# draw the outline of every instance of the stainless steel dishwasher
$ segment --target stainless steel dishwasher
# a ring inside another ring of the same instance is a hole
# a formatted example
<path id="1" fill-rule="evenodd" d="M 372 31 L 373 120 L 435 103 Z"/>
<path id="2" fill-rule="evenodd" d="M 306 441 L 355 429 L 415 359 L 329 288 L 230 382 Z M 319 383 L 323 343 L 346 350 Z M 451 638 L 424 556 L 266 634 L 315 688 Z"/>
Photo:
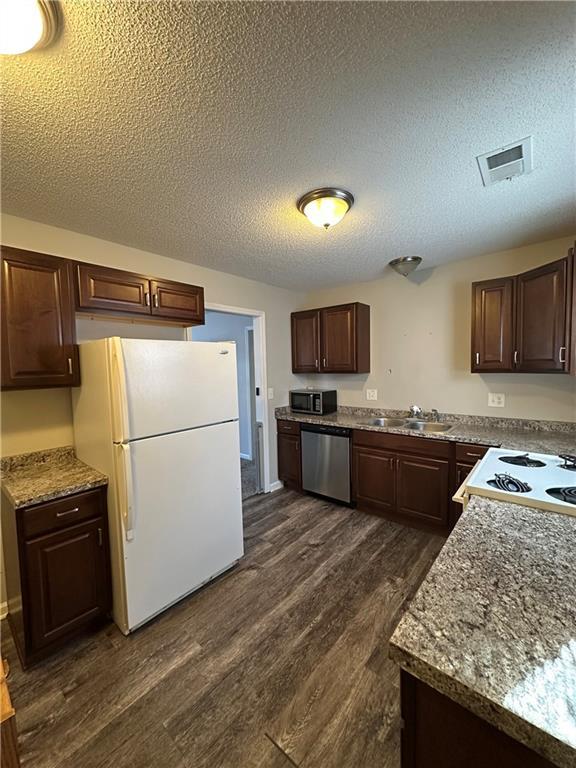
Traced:
<path id="1" fill-rule="evenodd" d="M 345 428 L 307 424 L 302 424 L 301 429 L 302 484 L 303 489 L 343 502 L 350 503 L 350 430 Z"/>

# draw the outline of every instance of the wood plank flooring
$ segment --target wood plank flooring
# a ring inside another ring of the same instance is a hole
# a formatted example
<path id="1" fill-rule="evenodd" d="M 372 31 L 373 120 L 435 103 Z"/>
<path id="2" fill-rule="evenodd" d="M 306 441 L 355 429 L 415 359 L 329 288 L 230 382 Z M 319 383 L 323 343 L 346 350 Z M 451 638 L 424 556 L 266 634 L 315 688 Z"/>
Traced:
<path id="1" fill-rule="evenodd" d="M 20 669 L 8 629 L 3 621 L 3 651 L 11 665 L 10 690 L 16 709 L 23 765 L 38 768 L 348 768 L 399 768 L 399 674 L 387 657 L 387 642 L 396 622 L 442 546 L 443 539 L 285 489 L 270 495 L 253 497 L 244 504 L 246 556 L 237 567 L 126 639 L 113 624 L 64 650 L 26 673 Z"/>

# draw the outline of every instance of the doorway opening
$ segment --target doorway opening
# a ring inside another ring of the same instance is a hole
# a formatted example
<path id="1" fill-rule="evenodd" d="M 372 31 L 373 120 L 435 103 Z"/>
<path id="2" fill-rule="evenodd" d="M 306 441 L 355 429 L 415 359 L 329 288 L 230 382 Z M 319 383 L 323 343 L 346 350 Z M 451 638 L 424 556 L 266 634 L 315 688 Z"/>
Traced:
<path id="1" fill-rule="evenodd" d="M 265 394 L 265 369 L 264 314 L 236 308 L 207 305 L 204 325 L 190 328 L 188 332 L 188 338 L 193 341 L 231 341 L 236 344 L 240 445 L 240 457 L 243 500 L 267 490 L 269 485 L 267 425 L 267 412 Z"/>

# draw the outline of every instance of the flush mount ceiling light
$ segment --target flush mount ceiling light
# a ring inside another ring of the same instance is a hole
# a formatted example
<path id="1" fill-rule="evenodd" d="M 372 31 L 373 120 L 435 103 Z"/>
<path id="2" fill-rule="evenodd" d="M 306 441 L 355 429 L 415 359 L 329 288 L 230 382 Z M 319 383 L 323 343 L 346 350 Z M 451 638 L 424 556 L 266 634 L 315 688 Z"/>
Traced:
<path id="1" fill-rule="evenodd" d="M 297 203 L 298 210 L 306 216 L 313 225 L 327 229 L 340 221 L 352 206 L 354 202 L 354 196 L 345 190 L 336 188 L 320 188 L 311 191 L 302 196 Z"/>
<path id="2" fill-rule="evenodd" d="M 400 257 L 389 262 L 389 265 L 398 273 L 404 276 L 407 276 L 415 270 L 419 266 L 422 261 L 422 258 L 418 256 L 412 256 L 408 257 Z"/>
<path id="3" fill-rule="evenodd" d="M 0 53 L 11 55 L 19 54 L 46 46 L 54 39 L 57 31 L 58 13 L 54 0 L 0 0 Z"/>

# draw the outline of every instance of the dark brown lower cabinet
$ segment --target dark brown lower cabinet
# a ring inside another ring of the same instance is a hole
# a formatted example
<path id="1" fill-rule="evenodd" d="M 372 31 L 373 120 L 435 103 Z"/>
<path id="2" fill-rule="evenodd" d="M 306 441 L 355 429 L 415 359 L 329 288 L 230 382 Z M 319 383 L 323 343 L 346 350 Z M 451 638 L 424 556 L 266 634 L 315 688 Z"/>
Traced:
<path id="1" fill-rule="evenodd" d="M 353 434 L 352 463 L 352 481 L 353 496 L 358 509 L 384 516 L 392 520 L 446 534 L 449 529 L 449 500 L 452 447 L 448 442 L 375 432 L 355 430 Z"/>
<path id="2" fill-rule="evenodd" d="M 401 768 L 501 768 L 554 768 L 552 763 L 444 695 L 402 670 L 401 675 L 402 741 Z"/>
<path id="3" fill-rule="evenodd" d="M 301 456 L 300 425 L 298 422 L 279 420 L 277 423 L 278 473 L 279 479 L 283 481 L 286 486 L 298 490 L 302 489 Z"/>
<path id="4" fill-rule="evenodd" d="M 356 502 L 359 507 L 368 509 L 377 513 L 394 512 L 396 500 L 396 455 L 374 448 L 359 446 L 353 450 L 353 486 L 356 490 Z"/>
<path id="5" fill-rule="evenodd" d="M 22 664 L 26 667 L 47 655 L 76 635 L 105 618 L 111 609 L 111 589 L 106 498 L 106 488 L 101 488 L 15 511 L 8 503 L 3 504 L 2 527 L 6 556 L 6 580 L 8 599 L 8 617 Z"/>
<path id="6" fill-rule="evenodd" d="M 435 459 L 419 456 L 399 456 L 397 460 L 397 491 L 396 508 L 399 515 L 442 528 L 446 528 L 448 524 L 449 488 L 449 464 L 447 460 Z"/>

